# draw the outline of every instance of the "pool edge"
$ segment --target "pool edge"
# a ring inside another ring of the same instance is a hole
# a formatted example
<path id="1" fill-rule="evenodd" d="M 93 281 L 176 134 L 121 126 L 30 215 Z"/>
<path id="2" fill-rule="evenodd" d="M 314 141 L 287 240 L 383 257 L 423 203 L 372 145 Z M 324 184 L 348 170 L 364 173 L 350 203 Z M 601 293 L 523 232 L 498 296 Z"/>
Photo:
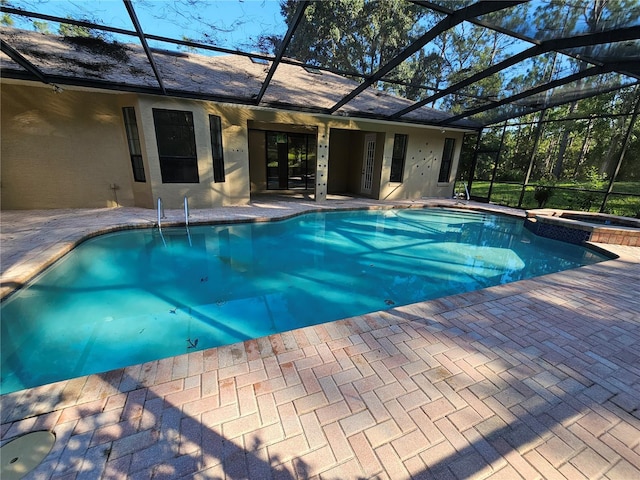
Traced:
<path id="1" fill-rule="evenodd" d="M 347 206 L 340 206 L 325 204 L 312 207 L 308 206 L 301 210 L 267 216 L 260 216 L 240 218 L 215 218 L 189 221 L 189 226 L 253 223 L 258 223 L 287 220 L 305 214 L 329 211 L 382 210 L 403 209 L 452 208 L 500 214 L 516 218 L 525 218 L 525 210 L 506 209 L 488 204 L 473 204 L 466 202 L 432 199 L 427 202 L 420 202 Z M 69 252 L 84 242 L 97 236 L 120 231 L 157 228 L 157 221 L 147 221 L 143 223 L 126 223 L 97 227 L 85 232 L 79 232 L 76 238 L 64 239 L 49 246 L 40 252 L 41 260 L 36 259 L 32 267 L 20 274 L 5 278 L 8 274 L 4 271 L 0 279 L 0 303 L 5 301 Z M 163 223 L 163 227 L 182 227 L 186 225 L 184 220 L 171 220 Z M 155 211 L 151 209 L 144 209 L 152 218 Z M 19 264 L 11 267 L 19 267 Z M 193 213 L 199 212 L 194 209 Z"/>

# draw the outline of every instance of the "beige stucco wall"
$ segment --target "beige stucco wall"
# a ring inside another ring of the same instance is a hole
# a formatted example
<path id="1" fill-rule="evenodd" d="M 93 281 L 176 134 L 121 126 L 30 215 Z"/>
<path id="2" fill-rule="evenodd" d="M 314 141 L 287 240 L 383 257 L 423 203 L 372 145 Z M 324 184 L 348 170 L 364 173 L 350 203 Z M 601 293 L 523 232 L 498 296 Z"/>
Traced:
<path id="1" fill-rule="evenodd" d="M 66 89 L 57 95 L 49 86 L 23 86 L 3 82 L 1 86 L 1 145 L 0 149 L 1 199 L 3 209 L 31 209 L 130 206 L 134 205 L 133 181 L 123 124 L 120 101 L 125 95 L 79 92 Z M 110 185 L 116 185 L 118 189 L 114 192 Z"/>
<path id="2" fill-rule="evenodd" d="M 424 128 L 385 123 L 377 123 L 362 121 L 352 121 L 350 126 L 356 130 L 348 130 L 335 128 L 331 130 L 331 156 L 329 164 L 330 193 L 361 193 L 361 179 L 364 141 L 366 133 L 377 133 L 373 186 L 371 197 L 381 199 L 408 199 L 424 197 L 452 197 L 455 177 L 464 133 L 455 131 L 442 131 L 436 128 Z M 395 134 L 407 134 L 408 141 L 402 182 L 389 182 L 394 139 Z M 445 138 L 454 138 L 456 142 L 450 182 L 438 183 L 438 179 Z"/>
<path id="3" fill-rule="evenodd" d="M 453 183 L 462 143 L 463 132 L 448 130 L 443 133 L 441 128 L 405 125 L 382 121 L 353 119 L 341 117 L 262 109 L 250 109 L 233 106 L 244 110 L 250 127 L 286 131 L 291 131 L 292 126 L 317 127 L 319 132 L 328 131 L 330 148 L 328 152 L 328 181 L 323 193 L 344 193 L 361 194 L 361 180 L 364 139 L 366 133 L 377 133 L 373 188 L 370 197 L 382 199 L 407 199 L 425 197 L 450 197 L 453 193 Z M 389 182 L 394 137 L 396 133 L 408 134 L 408 142 L 403 183 Z M 456 139 L 451 182 L 437 183 L 444 145 L 444 140 L 448 137 Z M 263 152 L 256 147 L 251 153 L 260 156 L 257 160 L 252 154 L 251 165 L 251 192 L 262 191 L 266 186 L 266 171 L 261 165 L 258 170 L 253 167 L 263 163 Z M 322 161 L 324 139 L 318 137 L 318 163 Z"/>
<path id="4" fill-rule="evenodd" d="M 162 197 L 165 209 L 182 208 L 184 195 L 188 197 L 191 208 L 208 208 L 249 203 L 251 193 L 263 191 L 266 184 L 263 146 L 250 142 L 252 129 L 295 130 L 318 131 L 318 152 L 316 198 L 322 200 L 328 191 L 360 194 L 364 136 L 368 133 L 376 133 L 376 157 L 371 198 L 406 199 L 428 196 L 451 196 L 454 183 L 439 184 L 437 180 L 445 137 L 456 138 L 456 147 L 452 172 L 456 171 L 463 134 L 434 128 L 397 124 L 381 121 L 356 119 L 158 96 L 82 91 L 70 87 L 56 95 L 49 86 L 34 83 L 2 81 L 2 101 L 1 184 L 3 209 L 69 208 L 124 206 L 155 208 L 156 198 Z M 200 183 L 162 184 L 153 117 L 153 108 L 191 111 L 193 115 Z M 121 109 L 125 106 L 135 107 L 147 183 L 134 182 Z M 214 183 L 208 115 L 221 116 L 226 182 Z M 408 134 L 408 145 L 403 183 L 388 182 L 395 133 Z"/>
<path id="5" fill-rule="evenodd" d="M 454 131 L 443 131 L 435 128 L 419 128 L 398 126 L 391 131 L 387 132 L 385 138 L 383 163 L 380 178 L 381 182 L 379 198 L 392 200 L 397 199 L 408 199 L 424 197 L 449 197 L 453 195 L 454 182 L 462 144 L 463 133 Z M 395 133 L 408 135 L 408 139 L 405 166 L 403 174 L 403 182 L 389 182 L 394 138 Z M 449 182 L 441 183 L 437 182 L 441 164 L 445 138 L 455 138 L 454 158 Z"/>
<path id="6" fill-rule="evenodd" d="M 3 209 L 91 208 L 101 207 L 132 206 L 155 208 L 156 199 L 162 196 L 165 208 L 181 208 L 186 194 L 192 208 L 206 208 L 234 204 L 243 204 L 249 201 L 247 117 L 240 108 L 227 108 L 211 103 L 159 97 L 85 91 L 64 88 L 63 93 L 55 94 L 51 87 L 38 84 L 18 84 L 3 82 L 1 86 L 1 121 L 2 131 L 0 177 Z M 152 112 L 153 107 L 193 111 L 200 184 L 162 184 Z M 146 178 L 146 183 L 134 182 L 121 108 L 125 106 L 135 107 Z M 220 115 L 222 120 L 226 182 L 214 183 L 208 114 Z"/>
<path id="7" fill-rule="evenodd" d="M 141 136 L 145 139 L 144 154 L 148 161 L 147 181 L 150 183 L 154 198 L 162 197 L 164 209 L 174 209 L 182 207 L 185 195 L 189 200 L 190 208 L 209 208 L 226 205 L 247 204 L 249 199 L 248 137 L 246 127 L 246 118 L 241 109 L 218 105 L 208 102 L 144 95 L 140 95 L 139 102 L 141 117 L 138 122 Z M 198 165 L 199 183 L 162 183 L 153 115 L 153 109 L 162 109 L 188 111 L 192 112 Z M 225 170 L 225 182 L 214 183 L 209 120 L 209 115 L 216 115 L 221 117 Z"/>

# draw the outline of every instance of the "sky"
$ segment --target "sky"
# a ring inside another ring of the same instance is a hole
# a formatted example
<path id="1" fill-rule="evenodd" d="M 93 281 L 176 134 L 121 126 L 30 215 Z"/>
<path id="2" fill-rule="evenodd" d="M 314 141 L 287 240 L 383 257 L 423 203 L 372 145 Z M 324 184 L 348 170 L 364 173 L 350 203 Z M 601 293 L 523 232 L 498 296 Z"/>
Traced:
<path id="1" fill-rule="evenodd" d="M 201 41 L 208 35 L 208 41 L 218 46 L 235 49 L 256 50 L 250 48 L 259 35 L 275 33 L 282 35 L 286 32 L 286 25 L 280 13 L 279 0 L 134 0 L 133 4 L 142 27 L 145 33 L 180 39 L 185 38 Z M 11 6 L 41 13 L 63 17 L 69 16 L 129 30 L 135 30 L 123 2 L 119 0 L 8 0 Z M 34 28 L 28 24 L 16 21 L 16 28 Z M 116 36 L 115 40 L 130 43 L 133 38 Z M 166 44 L 154 45 L 150 42 L 154 46 L 162 48 L 171 48 Z M 58 25 L 51 25 L 50 29 L 55 33 Z"/>

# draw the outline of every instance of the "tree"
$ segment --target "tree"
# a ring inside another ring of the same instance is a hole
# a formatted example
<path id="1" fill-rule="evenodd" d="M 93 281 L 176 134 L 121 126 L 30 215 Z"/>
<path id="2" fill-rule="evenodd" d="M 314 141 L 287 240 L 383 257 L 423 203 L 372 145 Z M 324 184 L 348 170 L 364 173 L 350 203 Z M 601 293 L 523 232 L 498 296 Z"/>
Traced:
<path id="1" fill-rule="evenodd" d="M 3 13 L 0 17 L 0 24 L 7 26 L 13 26 L 14 22 L 12 17 L 8 14 L 7 13 Z M 9 0 L 0 0 L 0 7 L 1 5 L 3 7 L 7 5 L 8 1 Z"/>
<path id="2" fill-rule="evenodd" d="M 101 38 L 101 32 L 82 26 L 71 24 L 62 23 L 59 25 L 58 32 L 59 34 L 66 37 L 87 37 Z M 68 16 L 67 18 L 71 19 L 72 17 Z"/>
<path id="3" fill-rule="evenodd" d="M 39 21 L 35 20 L 32 22 L 34 30 L 40 33 L 46 34 L 50 34 L 52 33 L 49 27 L 49 23 L 45 21 Z"/>
<path id="4" fill-rule="evenodd" d="M 592 0 L 575 6 L 571 4 L 567 4 L 567 13 L 565 22 L 575 27 L 581 19 L 585 26 L 580 33 L 594 33 L 607 30 L 613 25 L 627 24 L 634 18 L 629 16 L 629 12 L 640 13 L 637 3 L 623 0 Z M 569 129 L 565 129 L 562 135 L 555 165 L 553 169 L 553 175 L 558 179 L 562 178 L 564 171 L 564 163 L 571 133 Z M 586 46 L 583 53 L 585 58 L 591 57 L 594 52 L 595 46 Z M 568 115 L 572 115 L 577 110 L 577 101 L 570 104 Z M 581 61 L 578 65 L 578 71 L 584 71 L 589 65 Z M 609 160 L 615 150 L 615 143 L 611 144 L 607 156 Z M 588 80 L 582 79 L 576 82 L 576 88 L 580 89 Z M 596 77 L 590 82 L 597 82 L 606 77 Z M 605 165 L 601 174 L 606 174 L 608 169 Z"/>
<path id="5" fill-rule="evenodd" d="M 354 76 L 369 76 L 377 71 L 405 48 L 425 31 L 425 18 L 429 12 L 416 5 L 400 0 L 327 0 L 319 2 L 312 2 L 305 11 L 303 23 L 299 26 L 285 54 L 300 61 L 354 74 Z M 425 75 L 416 70 L 423 59 L 419 54 L 414 62 L 406 62 L 393 72 L 389 79 L 409 83 L 426 80 Z M 291 22 L 299 3 L 293 0 L 286 0 L 281 3 L 281 11 L 287 23 Z M 269 44 L 274 53 L 280 44 L 277 37 L 262 37 L 264 44 Z"/>
<path id="6" fill-rule="evenodd" d="M 513 40 L 498 32 L 471 24 L 463 23 L 437 37 L 434 42 L 438 49 L 442 67 L 436 80 L 436 87 L 452 85 L 473 75 L 502 60 L 505 54 Z M 455 95 L 443 101 L 441 107 L 456 114 L 469 109 L 477 107 L 497 98 L 500 94 L 505 81 L 502 73 L 496 73 L 464 88 Z"/>

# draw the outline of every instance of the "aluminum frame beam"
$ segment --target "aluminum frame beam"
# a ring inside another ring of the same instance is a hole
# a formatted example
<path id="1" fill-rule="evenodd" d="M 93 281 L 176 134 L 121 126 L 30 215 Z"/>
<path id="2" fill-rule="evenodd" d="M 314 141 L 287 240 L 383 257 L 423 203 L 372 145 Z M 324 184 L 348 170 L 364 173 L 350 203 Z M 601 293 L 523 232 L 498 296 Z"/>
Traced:
<path id="1" fill-rule="evenodd" d="M 411 44 L 351 92 L 329 109 L 332 114 L 376 82 L 380 80 L 387 74 L 399 65 L 404 61 L 442 33 L 471 18 L 504 9 L 519 4 L 523 3 L 527 0 L 512 0 L 508 1 L 492 1 L 478 2 L 451 13 L 418 39 Z"/>
<path id="2" fill-rule="evenodd" d="M 36 77 L 37 79 L 46 84 L 50 84 L 51 83 L 47 76 L 40 69 L 27 59 L 21 54 L 2 39 L 0 39 L 0 50 L 21 66 L 23 68 Z"/>
<path id="3" fill-rule="evenodd" d="M 4 13 L 11 14 L 44 20 L 59 23 L 63 23 L 93 29 L 105 30 L 112 33 L 116 33 L 125 35 L 138 36 L 135 31 L 98 24 L 91 22 L 69 18 L 64 18 L 46 14 L 9 7 L 1 7 L 0 10 Z"/>
<path id="4" fill-rule="evenodd" d="M 640 39 L 640 25 L 617 30 L 614 35 L 610 32 L 601 32 L 573 37 L 545 41 L 483 70 L 416 103 L 391 115 L 390 118 L 395 119 L 450 94 L 454 93 L 465 87 L 527 59 L 535 56 L 554 51 L 560 52 L 565 49 L 631 40 Z"/>
<path id="5" fill-rule="evenodd" d="M 138 34 L 133 30 L 129 30 L 95 23 L 86 21 L 49 15 L 26 10 L 22 10 L 9 7 L 0 7 L 0 12 L 18 15 L 30 18 L 35 18 L 58 23 L 62 23 L 129 36 L 138 38 Z M 274 56 L 265 54 L 246 52 L 240 50 L 232 49 L 206 44 L 191 40 L 178 39 L 154 34 L 145 33 L 145 39 L 152 40 L 188 47 L 246 57 L 266 60 L 270 62 L 274 60 Z M 358 72 L 346 71 L 328 67 L 324 67 L 283 57 L 279 62 L 291 65 L 312 67 L 313 68 L 343 76 L 360 77 L 364 78 L 366 76 Z"/>
<path id="6" fill-rule="evenodd" d="M 289 28 L 276 56 L 256 54 L 199 43 L 194 41 L 174 39 L 158 35 L 146 34 L 140 25 L 131 0 L 123 0 L 136 31 L 93 23 L 89 21 L 66 18 L 2 6 L 0 12 L 79 26 L 138 38 L 144 50 L 160 88 L 105 82 L 99 80 L 47 75 L 6 41 L 2 39 L 1 50 L 26 71 L 2 71 L 5 77 L 38 80 L 46 84 L 57 83 L 125 91 L 169 94 L 182 97 L 227 101 L 242 104 L 260 103 L 279 64 L 283 63 L 300 66 L 312 66 L 283 56 L 301 20 L 308 1 L 301 2 L 295 15 L 297 19 Z M 475 75 L 391 115 L 372 115 L 373 118 L 434 125 L 447 125 L 480 112 L 476 108 L 440 122 L 427 122 L 401 117 L 407 113 L 443 96 L 457 91 L 479 80 L 532 56 L 552 51 L 559 51 L 573 57 L 578 56 L 561 50 L 577 47 L 615 42 L 640 38 L 640 26 L 630 27 L 574 37 L 540 41 L 476 18 L 492 11 L 498 11 L 525 2 L 521 1 L 480 1 L 456 11 L 429 1 L 411 0 L 415 4 L 448 16 L 368 78 L 361 73 L 342 72 L 334 69 L 314 66 L 320 70 L 340 75 L 349 75 L 364 78 L 364 82 L 330 109 L 311 106 L 285 106 L 297 110 L 324 113 L 333 113 L 383 77 L 440 33 L 465 21 L 532 43 L 534 46 Z M 273 62 L 259 93 L 255 99 L 205 95 L 185 90 L 167 90 L 154 60 L 153 53 L 147 44 L 147 39 L 240 56 L 261 58 Z M 603 68 L 592 75 L 613 71 L 640 79 L 635 62 L 619 62 L 613 64 L 584 56 L 580 59 Z M 541 86 L 510 98 L 508 102 L 502 101 L 478 108 L 486 111 L 574 80 L 570 80 Z M 547 105 L 546 108 L 595 95 L 592 93 Z M 518 113 L 491 120 L 491 124 L 522 115 Z M 631 85 L 612 87 L 606 91 L 613 91 Z M 278 108 L 278 102 L 267 104 Z M 368 117 L 363 113 L 357 113 L 358 117 Z M 532 108 L 530 112 L 539 111 L 539 108 Z"/>
<path id="7" fill-rule="evenodd" d="M 586 92 L 582 95 L 560 100 L 535 107 L 529 107 L 530 111 L 523 113 L 522 112 L 509 115 L 504 115 L 491 120 L 491 122 L 484 125 L 487 126 L 501 123 L 512 118 L 516 118 L 543 110 L 547 109 L 551 109 L 558 106 L 575 101 L 579 101 L 583 99 L 616 91 L 635 86 L 640 84 L 640 80 L 639 82 L 625 85 L 618 85 L 599 91 L 596 93 L 590 92 Z M 553 122 L 564 121 L 570 121 L 578 119 L 586 119 L 585 117 L 579 118 L 568 117 L 566 118 L 557 120 L 553 120 Z M 617 114 L 611 116 L 627 116 L 627 114 Z M 603 117 L 608 117 L 610 116 L 603 115 Z"/>
<path id="8" fill-rule="evenodd" d="M 302 1 L 297 4 L 296 11 L 281 44 L 264 81 L 263 82 L 259 93 L 256 99 L 256 104 L 260 103 L 280 63 L 289 44 L 303 17 L 304 13 L 310 2 L 308 1 Z"/>
<path id="9" fill-rule="evenodd" d="M 604 73 L 608 73 L 620 70 L 619 66 L 624 66 L 628 62 L 621 62 L 619 63 L 609 64 L 601 66 L 594 66 L 563 78 L 548 82 L 532 89 L 527 90 L 518 94 L 503 99 L 497 102 L 472 109 L 451 117 L 438 123 L 441 125 L 446 125 L 457 120 L 464 118 L 514 102 L 578 80 L 588 77 Z M 498 123 L 498 122 L 492 120 L 491 124 Z"/>
<path id="10" fill-rule="evenodd" d="M 160 88 L 162 94 L 166 95 L 167 93 L 163 81 L 156 64 L 151 51 L 148 45 L 143 31 L 136 14 L 131 0 L 122 0 L 125 6 L 137 33 L 137 35 L 141 43 Z"/>

